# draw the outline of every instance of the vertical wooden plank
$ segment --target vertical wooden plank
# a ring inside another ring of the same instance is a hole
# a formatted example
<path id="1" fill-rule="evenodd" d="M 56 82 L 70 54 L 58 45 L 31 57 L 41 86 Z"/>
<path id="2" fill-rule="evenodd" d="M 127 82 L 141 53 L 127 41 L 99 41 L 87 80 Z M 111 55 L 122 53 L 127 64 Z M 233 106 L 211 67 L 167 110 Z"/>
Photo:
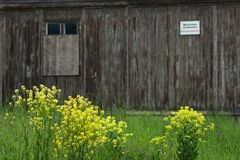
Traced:
<path id="1" fill-rule="evenodd" d="M 168 71 L 169 79 L 168 94 L 169 100 L 168 104 L 170 108 L 172 108 L 176 106 L 176 86 L 177 82 L 176 75 L 176 51 L 174 45 L 177 49 L 177 41 L 175 37 L 177 36 L 176 33 L 178 28 L 176 23 L 173 23 L 177 20 L 174 20 L 175 16 L 173 12 L 172 13 L 172 8 L 169 8 L 168 11 L 168 29 L 169 27 L 168 33 L 168 39 L 169 57 L 169 65 Z M 179 12 L 175 13 L 178 14 L 178 13 Z"/>
<path id="2" fill-rule="evenodd" d="M 126 52 L 126 104 L 129 108 L 130 106 L 130 101 L 129 86 L 129 79 L 130 81 L 129 76 L 130 78 L 129 65 L 130 61 L 129 60 L 130 56 L 129 58 L 129 49 L 130 47 L 128 46 L 129 42 L 129 38 L 128 38 L 131 31 L 129 25 L 130 27 L 129 22 L 130 18 L 129 17 L 129 12 L 130 8 L 129 6 L 125 8 L 125 17 L 128 17 L 126 18 L 125 19 L 126 35 L 126 49 L 127 47 Z"/>
<path id="3" fill-rule="evenodd" d="M 213 34 L 213 11 L 210 5 L 201 12 L 202 14 L 201 21 L 203 22 L 202 26 L 203 34 L 201 39 L 202 49 L 203 54 L 204 62 L 203 66 L 206 66 L 205 75 L 206 78 L 205 79 L 206 88 L 204 94 L 206 94 L 205 96 L 205 100 L 204 105 L 201 109 L 211 109 L 214 103 L 213 82 L 213 58 L 214 56 L 213 45 L 214 42 L 213 37 L 214 39 Z M 213 43 L 208 43 L 211 42 Z"/>
<path id="4" fill-rule="evenodd" d="M 155 38 L 155 45 L 154 51 L 156 54 L 155 56 L 151 56 L 151 63 L 150 61 L 151 66 L 150 70 L 152 71 L 152 75 L 150 76 L 154 77 L 154 81 L 152 81 L 153 85 L 152 90 L 152 95 L 150 96 L 154 96 L 155 106 L 156 110 L 161 110 L 165 109 L 168 105 L 169 98 L 168 96 L 169 76 L 168 67 L 169 69 L 169 57 L 168 38 L 168 8 L 160 8 L 156 11 L 158 12 L 154 20 L 155 22 L 154 31 L 151 36 Z M 149 42 L 150 44 L 152 43 L 154 44 L 153 42 Z"/>
<path id="5" fill-rule="evenodd" d="M 236 7 L 236 16 L 235 18 L 236 22 L 235 26 L 236 28 L 237 36 L 235 37 L 236 39 L 236 46 L 235 55 L 236 53 L 235 62 L 235 67 L 234 67 L 236 79 L 234 88 L 235 90 L 235 103 L 233 107 L 234 108 L 238 108 L 239 110 L 240 106 L 240 97 L 239 99 L 240 95 L 240 33 L 239 35 L 240 31 L 240 19 L 238 18 L 240 15 L 240 8 L 238 7 Z"/>
<path id="6" fill-rule="evenodd" d="M 212 78 L 213 86 L 213 102 L 212 106 L 215 108 L 217 108 L 219 104 L 219 99 L 218 94 L 219 96 L 218 87 L 218 74 L 219 70 L 218 59 L 219 55 L 218 46 L 218 24 L 217 7 L 215 6 L 213 6 L 213 80 Z"/>
<path id="7" fill-rule="evenodd" d="M 220 105 L 225 107 L 225 99 L 226 101 L 225 94 L 225 60 L 224 62 L 225 54 L 225 46 L 224 48 L 226 41 L 225 43 L 226 37 L 225 29 L 226 21 L 227 15 L 225 15 L 228 12 L 225 12 L 224 16 L 226 18 L 224 18 L 220 21 L 218 21 L 219 26 L 218 30 L 219 38 L 219 56 L 219 66 L 220 70 L 219 77 L 219 99 Z M 218 15 L 219 17 L 223 14 L 219 12 L 222 12 L 225 10 L 220 10 L 220 7 L 218 10 Z"/>
<path id="8" fill-rule="evenodd" d="M 4 64 L 4 59 L 3 61 L 4 56 L 4 52 L 5 48 L 4 50 L 5 43 L 4 45 L 5 39 L 5 26 L 4 24 L 5 20 L 3 15 L 2 14 L 1 12 L 0 14 L 0 26 L 1 30 L 0 35 L 0 105 L 2 105 L 3 101 L 3 80 L 4 72 L 3 74 Z"/>

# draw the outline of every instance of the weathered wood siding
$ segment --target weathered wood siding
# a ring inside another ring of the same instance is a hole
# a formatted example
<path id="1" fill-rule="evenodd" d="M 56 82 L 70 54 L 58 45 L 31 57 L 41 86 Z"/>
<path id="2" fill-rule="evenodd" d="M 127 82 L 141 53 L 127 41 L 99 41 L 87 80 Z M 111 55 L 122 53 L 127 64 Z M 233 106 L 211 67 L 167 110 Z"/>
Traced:
<path id="1" fill-rule="evenodd" d="M 2 92 L 5 98 L 9 95 L 10 91 L 22 84 L 31 85 L 41 83 L 48 85 L 56 85 L 64 90 L 65 96 L 78 94 L 87 95 L 95 99 L 100 103 L 109 106 L 115 103 L 122 103 L 134 107 L 145 106 L 149 108 L 158 110 L 183 105 L 191 105 L 203 109 L 223 107 L 229 109 L 240 107 L 240 13 L 240 4 L 230 4 L 181 5 L 129 6 L 119 6 L 87 8 L 63 9 L 47 9 L 41 8 L 34 10 L 11 10 L 0 13 L 0 40 L 0 45 L 3 70 L 3 88 Z M 43 35 L 44 22 L 59 21 L 73 20 L 80 23 L 79 46 L 79 65 L 79 75 L 63 76 L 43 76 Z M 201 36 L 180 36 L 179 29 L 180 21 L 186 20 L 200 20 L 201 28 Z"/>
<path id="2" fill-rule="evenodd" d="M 127 58 L 126 35 L 127 31 L 126 28 L 127 20 L 126 11 L 122 8 L 116 8 L 112 9 L 90 9 L 85 11 L 85 38 L 86 42 L 85 47 L 86 65 L 86 94 L 92 93 L 96 96 L 98 100 L 107 105 L 115 103 L 126 103 L 127 83 Z"/>
<path id="3" fill-rule="evenodd" d="M 169 14 L 168 25 L 169 29 L 168 31 L 169 41 L 168 45 L 169 51 L 169 89 L 168 93 L 169 99 L 169 106 L 184 105 L 192 104 L 193 106 L 204 107 L 212 105 L 211 101 L 212 99 L 212 43 L 213 43 L 212 38 L 213 34 L 212 27 L 212 7 L 206 6 L 201 6 L 197 7 L 191 6 L 187 6 L 183 7 L 169 7 Z M 200 20 L 201 26 L 201 36 L 180 36 L 180 21 L 184 21 L 186 20 Z"/>
<path id="4" fill-rule="evenodd" d="M 167 34 L 168 26 L 168 8 L 162 7 L 156 8 L 133 8 L 129 9 L 129 15 L 128 38 L 128 43 L 129 81 L 129 105 L 134 106 L 144 106 L 150 107 L 165 106 L 168 101 L 168 58 L 168 39 Z"/>
<path id="5" fill-rule="evenodd" d="M 217 40 L 216 44 L 216 64 L 214 64 L 216 70 L 218 74 L 217 77 L 213 83 L 215 84 L 217 88 L 216 90 L 218 94 L 216 97 L 216 101 L 217 101 L 219 105 L 230 108 L 239 107 L 240 105 L 240 87 L 239 89 L 240 83 L 240 26 L 240 7 L 235 5 L 236 6 L 219 6 L 216 11 L 216 31 L 215 35 Z"/>
<path id="6" fill-rule="evenodd" d="M 35 11 L 24 11 L 20 12 L 16 11 L 1 14 L 1 22 L 5 25 L 1 27 L 1 31 L 4 35 L 1 39 L 1 45 L 5 47 L 1 51 L 2 55 L 1 55 L 4 60 L 3 71 L 3 84 L 4 98 L 7 99 L 9 98 L 10 91 L 15 88 L 21 86 L 19 85 L 24 84 L 27 86 L 31 86 L 38 83 L 41 79 L 40 51 L 40 36 L 41 28 L 39 24 L 40 22 L 41 12 Z"/>

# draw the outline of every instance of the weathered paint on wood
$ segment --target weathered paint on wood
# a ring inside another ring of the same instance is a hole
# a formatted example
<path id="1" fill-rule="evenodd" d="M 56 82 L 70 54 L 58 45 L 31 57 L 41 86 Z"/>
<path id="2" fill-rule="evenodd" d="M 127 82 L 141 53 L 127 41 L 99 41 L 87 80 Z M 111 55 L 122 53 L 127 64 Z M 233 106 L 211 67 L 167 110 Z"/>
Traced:
<path id="1" fill-rule="evenodd" d="M 44 35 L 43 52 L 43 76 L 70 76 L 79 75 L 79 35 L 46 35 L 45 37 Z"/>
<path id="2" fill-rule="evenodd" d="M 11 10 L 0 13 L 0 29 L 4 32 L 0 33 L 2 57 L 5 63 L 3 67 L 3 92 L 5 99 L 12 90 L 22 84 L 30 85 L 42 83 L 49 85 L 56 85 L 64 90 L 65 96 L 78 94 L 89 95 L 100 103 L 109 106 L 115 103 L 123 103 L 133 107 L 146 106 L 151 109 L 160 110 L 168 107 L 172 108 L 181 105 L 191 105 L 202 109 L 217 108 L 232 109 L 240 106 L 240 71 L 239 67 L 240 59 L 240 7 L 239 3 L 223 5 L 214 3 L 205 5 L 193 5 L 117 6 L 93 8 L 77 8 L 70 10 L 66 8 L 54 10 L 41 8 L 33 10 Z M 43 56 L 44 46 L 43 30 L 45 22 L 58 21 L 70 21 L 75 20 L 80 23 L 79 46 L 79 54 L 78 63 L 79 75 L 75 76 L 43 76 L 42 67 L 45 61 Z M 180 20 L 200 20 L 201 26 L 201 35 L 195 36 L 180 36 L 179 29 Z"/>

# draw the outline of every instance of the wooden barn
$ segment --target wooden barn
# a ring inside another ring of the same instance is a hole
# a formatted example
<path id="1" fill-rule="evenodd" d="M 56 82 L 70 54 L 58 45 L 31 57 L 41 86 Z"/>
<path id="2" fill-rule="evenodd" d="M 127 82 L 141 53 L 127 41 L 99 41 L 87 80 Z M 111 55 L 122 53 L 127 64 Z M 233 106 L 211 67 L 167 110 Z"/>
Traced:
<path id="1" fill-rule="evenodd" d="M 190 105 L 204 109 L 219 108 L 231 109 L 240 107 L 240 0 L 0 0 L 0 97 L 1 101 L 7 100 L 13 90 L 23 84 L 30 86 L 42 83 L 46 85 L 55 85 L 63 90 L 65 95 L 74 95 L 79 94 L 93 97 L 108 107 L 114 104 L 124 104 L 130 107 L 146 107 L 157 110 L 183 105 Z"/>

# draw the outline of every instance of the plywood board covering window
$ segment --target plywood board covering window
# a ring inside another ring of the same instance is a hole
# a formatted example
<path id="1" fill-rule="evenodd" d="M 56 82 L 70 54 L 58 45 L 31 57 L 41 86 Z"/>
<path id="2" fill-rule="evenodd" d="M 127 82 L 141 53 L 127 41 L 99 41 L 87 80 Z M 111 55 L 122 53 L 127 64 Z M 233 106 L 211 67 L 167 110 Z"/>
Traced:
<path id="1" fill-rule="evenodd" d="M 45 35 L 44 37 L 43 58 L 43 75 L 46 76 L 66 76 L 79 75 L 79 36 L 78 34 L 75 34 L 71 35 Z"/>

